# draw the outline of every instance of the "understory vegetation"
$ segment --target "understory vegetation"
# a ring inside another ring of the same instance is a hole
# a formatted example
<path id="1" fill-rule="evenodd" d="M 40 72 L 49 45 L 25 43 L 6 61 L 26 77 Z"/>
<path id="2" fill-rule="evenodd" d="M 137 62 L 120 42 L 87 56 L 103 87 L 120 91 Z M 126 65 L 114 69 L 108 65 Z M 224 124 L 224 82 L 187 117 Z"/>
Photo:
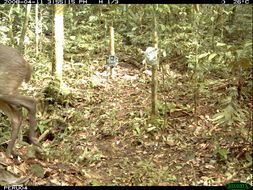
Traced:
<path id="1" fill-rule="evenodd" d="M 53 84 L 52 65 L 55 61 L 54 51 L 53 14 L 53 6 L 40 5 L 38 14 L 40 26 L 39 53 L 35 54 L 35 11 L 32 7 L 24 42 L 24 58 L 33 65 L 34 72 L 29 84 L 23 84 L 22 93 L 34 97 L 38 100 L 37 115 L 38 135 L 46 155 L 36 155 L 26 142 L 28 123 L 24 118 L 23 136 L 16 145 L 16 150 L 22 157 L 21 163 L 8 165 L 8 170 L 20 176 L 26 176 L 33 172 L 26 185 L 89 185 L 93 186 L 108 185 L 137 185 L 141 186 L 160 185 L 178 186 L 189 185 L 209 185 L 220 186 L 235 181 L 239 181 L 252 184 L 252 9 L 251 5 L 158 5 L 132 5 L 64 5 L 64 61 L 62 71 L 63 86 L 61 92 Z M 25 19 L 25 5 L 0 5 L 0 43 L 14 47 L 18 45 L 23 25 L 20 21 Z M 151 118 L 151 66 L 143 66 L 144 52 L 147 47 L 153 46 L 153 20 L 155 16 L 158 30 L 159 66 L 157 73 L 158 89 L 158 113 L 156 118 Z M 115 52 L 120 61 L 114 69 L 114 78 L 108 80 L 106 66 L 106 59 L 109 54 L 109 26 L 113 26 L 115 33 Z M 7 116 L 0 112 L 0 151 L 4 153 L 11 133 Z M 22 114 L 27 114 L 25 109 Z"/>

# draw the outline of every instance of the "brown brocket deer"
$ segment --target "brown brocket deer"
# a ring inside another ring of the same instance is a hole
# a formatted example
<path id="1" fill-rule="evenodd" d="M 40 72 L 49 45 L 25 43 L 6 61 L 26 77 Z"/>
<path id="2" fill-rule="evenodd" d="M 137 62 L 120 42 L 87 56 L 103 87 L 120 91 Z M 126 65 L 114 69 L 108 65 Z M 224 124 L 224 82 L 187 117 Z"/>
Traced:
<path id="1" fill-rule="evenodd" d="M 12 127 L 11 139 L 9 143 L 7 148 L 6 153 L 9 156 L 14 153 L 13 151 L 14 145 L 19 133 L 22 120 L 22 112 L 19 111 L 19 107 L 23 107 L 27 109 L 29 113 L 29 125 L 30 123 L 29 137 L 30 141 L 35 145 L 41 147 L 37 139 L 35 134 L 36 128 L 36 101 L 33 97 L 23 96 L 18 94 L 18 89 L 23 81 L 27 82 L 30 80 L 32 69 L 30 65 L 25 61 L 23 57 L 16 49 L 0 44 L 0 109 L 9 117 Z"/>

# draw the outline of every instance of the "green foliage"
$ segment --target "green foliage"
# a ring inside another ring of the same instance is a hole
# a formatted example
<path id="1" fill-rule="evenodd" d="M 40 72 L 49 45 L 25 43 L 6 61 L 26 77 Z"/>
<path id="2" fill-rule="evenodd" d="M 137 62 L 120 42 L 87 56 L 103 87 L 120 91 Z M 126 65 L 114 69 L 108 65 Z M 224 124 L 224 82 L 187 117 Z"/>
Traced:
<path id="1" fill-rule="evenodd" d="M 31 171 L 35 176 L 39 177 L 43 177 L 44 175 L 44 171 L 43 167 L 37 164 L 33 164 L 31 168 Z"/>
<path id="2" fill-rule="evenodd" d="M 221 125 L 230 125 L 234 123 L 235 122 L 242 122 L 246 120 L 247 120 L 247 115 L 248 117 L 249 113 L 246 109 L 242 109 L 240 103 L 239 105 L 236 99 L 238 95 L 237 93 L 237 89 L 234 87 L 230 87 L 232 88 L 228 88 L 228 96 L 225 97 L 225 99 L 223 99 L 222 104 L 224 107 L 221 112 L 217 113 L 213 116 L 213 121 L 218 124 Z"/>
<path id="3" fill-rule="evenodd" d="M 229 152 L 227 150 L 223 149 L 218 149 L 214 151 L 214 154 L 216 154 L 220 156 L 222 160 L 227 160 Z"/>
<path id="4" fill-rule="evenodd" d="M 52 6 L 40 5 L 41 30 L 39 42 L 39 55 L 35 57 L 35 21 L 33 8 L 25 42 L 25 59 L 32 64 L 35 72 L 31 82 L 37 88 L 31 89 L 40 101 L 37 117 L 40 134 L 50 130 L 45 148 L 50 156 L 57 157 L 69 162 L 74 162 L 88 169 L 98 163 L 103 166 L 104 157 L 109 157 L 100 147 L 107 146 L 108 150 L 115 149 L 118 154 L 113 156 L 117 158 L 117 167 L 112 166 L 106 173 L 119 184 L 123 181 L 120 176 L 115 176 L 114 168 L 128 169 L 120 174 L 132 176 L 129 182 L 124 179 L 125 184 L 139 185 L 170 184 L 177 185 L 181 173 L 187 165 L 180 165 L 180 160 L 174 152 L 181 152 L 189 147 L 183 143 L 194 143 L 190 146 L 200 145 L 204 148 L 199 151 L 207 151 L 211 143 L 201 142 L 205 135 L 197 130 L 213 132 L 232 128 L 230 136 L 225 133 L 220 136 L 215 133 L 214 137 L 219 144 L 213 154 L 218 160 L 210 159 L 211 166 L 226 162 L 225 167 L 233 167 L 230 157 L 231 150 L 220 145 L 223 136 L 229 142 L 243 144 L 236 139 L 246 139 L 245 134 L 249 134 L 251 130 L 249 126 L 252 112 L 252 72 L 252 7 L 237 5 L 204 5 L 197 13 L 192 5 L 127 5 L 89 5 L 85 6 L 67 5 L 64 14 L 64 53 L 63 76 L 67 85 L 71 87 L 61 91 L 51 74 L 54 57 L 53 11 Z M 135 101 L 144 95 L 146 99 L 139 102 L 128 100 L 111 105 L 112 98 L 128 95 L 118 89 L 118 85 L 125 90 L 133 87 L 140 91 L 149 86 L 151 76 L 142 74 L 143 51 L 149 46 L 153 46 L 154 13 L 157 21 L 159 40 L 159 58 L 161 64 L 170 66 L 180 76 L 175 76 L 165 68 L 165 72 L 168 76 L 164 80 L 164 88 L 160 88 L 162 84 L 161 72 L 158 72 L 159 95 L 164 95 L 164 102 L 158 102 L 159 117 L 150 121 L 150 107 L 146 106 L 147 93 L 133 96 Z M 113 26 L 115 30 L 115 51 L 122 66 L 133 64 L 140 69 L 139 81 L 135 84 L 131 81 L 111 82 L 101 85 L 99 80 L 91 80 L 91 77 L 105 65 L 105 59 L 109 51 L 109 26 Z M 13 46 L 17 45 L 22 29 L 22 21 L 25 15 L 25 5 L 0 5 L 0 29 L 1 43 L 8 44 Z M 245 160 L 241 162 L 244 167 L 252 165 L 252 155 L 248 152 L 242 156 Z M 0 142 L 8 141 L 10 131 L 1 127 L 0 131 L 1 135 Z M 137 161 L 132 163 L 128 156 L 138 153 L 149 156 L 149 160 L 136 156 Z M 196 100 L 197 121 L 193 123 L 194 105 Z M 41 177 L 43 172 L 39 167 L 35 167 L 36 176 Z M 100 180 L 92 179 L 91 185 L 101 185 Z M 161 159 L 164 155 L 172 159 L 167 163 Z M 6 117 L 1 117 L 1 125 L 6 126 Z M 150 153 L 152 146 L 161 152 Z M 119 151 L 122 145 L 130 152 Z M 28 156 L 33 157 L 35 153 L 29 149 Z M 121 109 L 121 103 L 126 104 L 128 109 Z M 177 171 L 170 171 L 173 163 Z M 11 40 L 11 32 L 14 36 L 14 41 Z M 120 163 L 122 158 L 126 159 L 124 163 Z M 188 135 L 193 131 L 194 136 Z M 12 14 L 8 15 L 12 7 Z M 211 113 L 213 117 L 210 121 Z"/>
<path id="5" fill-rule="evenodd" d="M 90 151 L 86 148 L 85 147 L 81 155 L 79 155 L 79 156 L 76 160 L 76 162 L 82 162 L 86 164 L 87 164 L 99 161 L 101 160 L 102 154 L 98 149 L 96 149 L 92 151 Z"/>
<path id="6" fill-rule="evenodd" d="M 44 132 L 48 125 L 48 123 L 52 120 L 46 119 L 48 120 L 43 120 L 39 121 L 39 123 L 37 125 L 39 129 L 41 134 Z"/>

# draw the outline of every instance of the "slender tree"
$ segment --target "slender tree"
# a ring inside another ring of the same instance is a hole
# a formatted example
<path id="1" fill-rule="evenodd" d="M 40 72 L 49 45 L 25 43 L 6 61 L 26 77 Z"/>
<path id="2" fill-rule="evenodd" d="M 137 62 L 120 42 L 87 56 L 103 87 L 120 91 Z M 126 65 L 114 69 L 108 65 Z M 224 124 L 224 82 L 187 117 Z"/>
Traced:
<path id="1" fill-rule="evenodd" d="M 54 6 L 55 10 L 55 19 L 54 17 L 55 23 L 55 28 L 54 26 L 55 34 L 55 70 L 54 74 L 56 78 L 59 83 L 59 87 L 61 88 L 62 80 L 62 69 L 64 60 L 63 59 L 63 46 L 64 34 L 63 15 L 64 5 L 57 4 Z"/>
<path id="2" fill-rule="evenodd" d="M 19 46 L 19 50 L 22 52 L 24 52 L 24 40 L 28 25 L 29 18 L 31 9 L 31 4 L 28 4 L 26 7 L 25 19 L 24 22 L 20 38 Z"/>

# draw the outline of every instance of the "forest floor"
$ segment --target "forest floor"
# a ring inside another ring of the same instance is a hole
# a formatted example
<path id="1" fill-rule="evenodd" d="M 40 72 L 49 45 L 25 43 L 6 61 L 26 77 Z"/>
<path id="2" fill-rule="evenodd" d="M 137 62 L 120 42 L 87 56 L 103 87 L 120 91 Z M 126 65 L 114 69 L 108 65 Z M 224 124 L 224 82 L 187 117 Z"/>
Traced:
<path id="1" fill-rule="evenodd" d="M 41 158 L 25 157 L 19 165 L 9 164 L 8 170 L 21 176 L 25 176 L 33 172 L 26 184 L 31 185 L 89 185 L 93 186 L 102 185 L 164 185 L 173 186 L 196 185 L 224 185 L 233 181 L 247 181 L 251 170 L 244 159 L 245 147 L 241 147 L 239 138 L 237 148 L 230 148 L 230 141 L 233 137 L 232 130 L 235 126 L 223 128 L 214 124 L 211 118 L 216 112 L 219 96 L 223 96 L 221 90 L 211 82 L 207 87 L 212 93 L 200 93 L 197 99 L 197 111 L 195 115 L 194 106 L 193 87 L 190 82 L 189 76 L 181 74 L 175 69 L 167 69 L 166 73 L 159 72 L 158 80 L 160 84 L 158 89 L 159 109 L 159 117 L 154 120 L 150 120 L 151 98 L 151 77 L 148 71 L 142 71 L 131 64 L 121 63 L 115 68 L 114 79 L 107 79 L 106 71 L 94 70 L 89 77 L 83 78 L 83 80 L 73 80 L 69 82 L 75 95 L 75 99 L 64 108 L 58 105 L 49 113 L 45 113 L 38 119 L 41 126 L 43 122 L 49 126 L 50 134 L 42 143 L 48 155 Z M 21 155 L 25 153 L 27 144 L 17 146 Z M 237 125 L 237 129 L 244 126 Z M 229 148 L 230 152 L 223 152 Z M 65 118 L 60 120 L 56 118 Z"/>

